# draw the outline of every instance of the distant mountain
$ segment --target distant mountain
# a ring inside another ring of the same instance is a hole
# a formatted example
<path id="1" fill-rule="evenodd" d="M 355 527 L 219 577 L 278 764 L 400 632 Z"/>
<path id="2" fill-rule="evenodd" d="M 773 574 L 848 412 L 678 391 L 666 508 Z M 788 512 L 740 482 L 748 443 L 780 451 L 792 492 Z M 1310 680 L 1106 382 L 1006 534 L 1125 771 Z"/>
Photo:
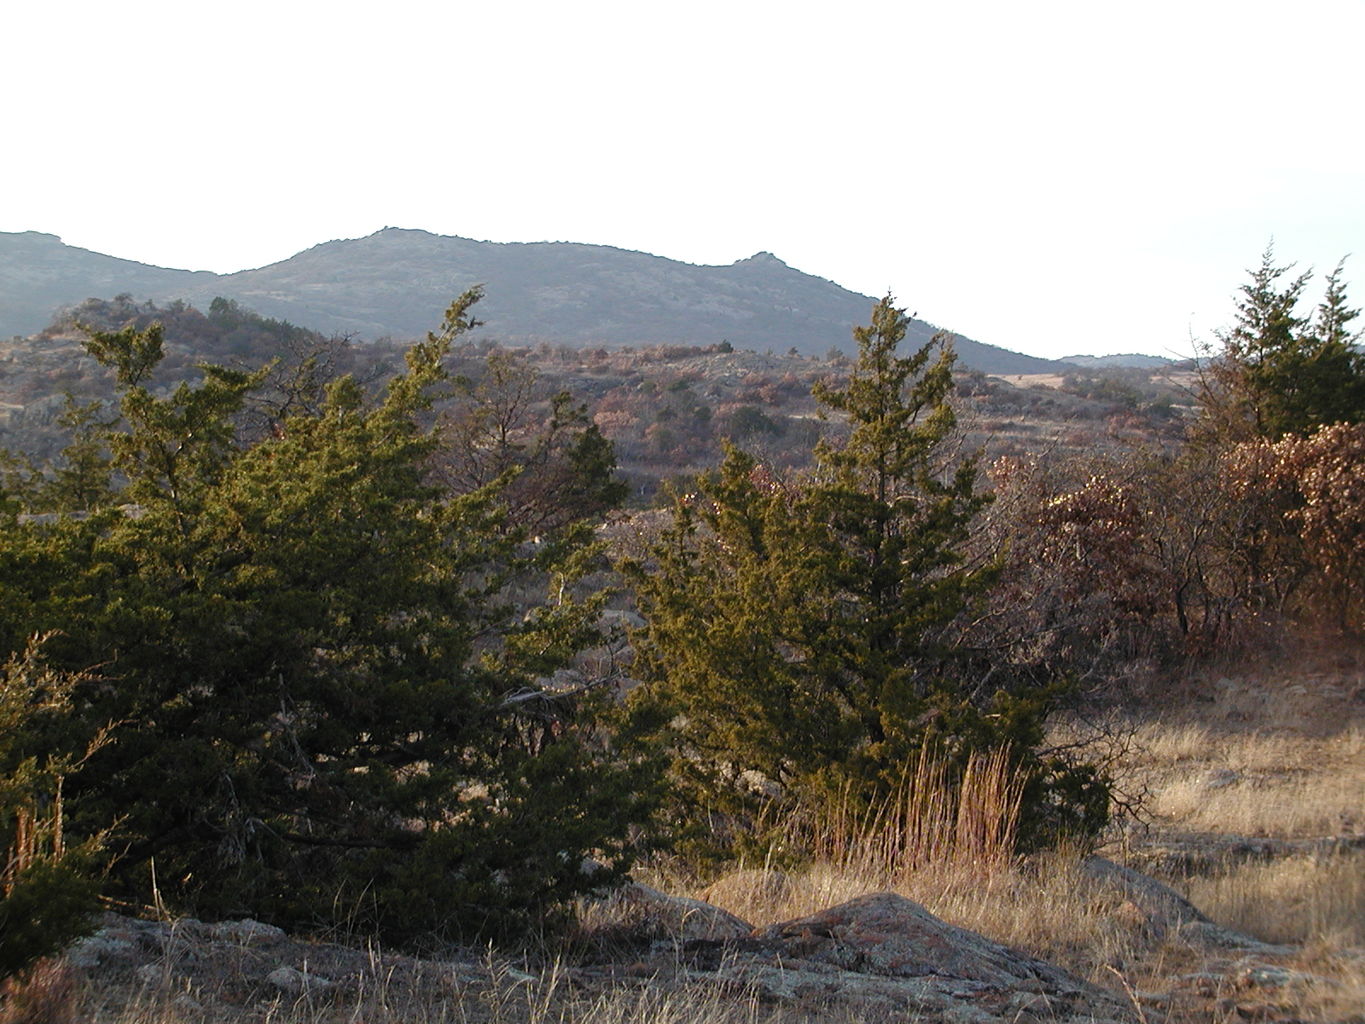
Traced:
<path id="1" fill-rule="evenodd" d="M 186 297 L 202 288 L 211 290 L 218 274 L 163 269 L 66 245 L 57 236 L 35 232 L 10 233 L 0 232 L 0 338 L 32 334 L 46 326 L 57 309 L 91 297 L 110 298 L 126 291 L 145 298 L 164 296 Z"/>
<path id="2" fill-rule="evenodd" d="M 108 298 L 124 292 L 162 303 L 181 298 L 203 309 L 216 296 L 228 297 L 261 314 L 327 332 L 352 334 L 362 339 L 417 337 L 437 325 L 452 298 L 474 284 L 486 285 L 486 298 L 477 309 L 488 336 L 509 344 L 548 343 L 580 347 L 661 344 L 711 345 L 726 340 L 737 348 L 822 355 L 832 348 L 852 351 L 851 328 L 867 321 L 874 299 L 796 270 L 766 251 L 727 266 L 700 266 L 613 247 L 570 243 L 495 243 L 387 227 L 365 238 L 326 242 L 279 263 L 227 275 L 158 268 L 65 245 L 56 236 L 34 232 L 0 234 L 0 337 L 31 334 L 45 327 L 56 309 L 92 297 Z M 1019 354 L 959 337 L 956 348 L 964 366 L 995 374 L 1059 372 L 1066 364 Z M 912 326 L 912 343 L 929 338 L 936 328 L 917 319 Z"/>
<path id="3" fill-rule="evenodd" d="M 1086 368 L 1124 368 L 1157 369 L 1174 365 L 1175 360 L 1163 357 L 1143 354 L 1116 354 L 1103 356 L 1087 355 L 1076 355 L 1063 357 L 1062 361 Z"/>

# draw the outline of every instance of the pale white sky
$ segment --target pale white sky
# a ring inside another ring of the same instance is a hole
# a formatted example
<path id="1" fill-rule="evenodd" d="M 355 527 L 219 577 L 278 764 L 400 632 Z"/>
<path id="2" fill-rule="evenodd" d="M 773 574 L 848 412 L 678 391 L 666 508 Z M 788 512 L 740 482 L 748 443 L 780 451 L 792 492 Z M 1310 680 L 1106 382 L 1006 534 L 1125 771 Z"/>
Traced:
<path id="1" fill-rule="evenodd" d="M 8 88 L 0 107 L 0 230 L 51 231 L 72 245 L 164 266 L 228 272 L 278 261 L 321 241 L 365 235 L 389 225 L 498 241 L 561 240 L 610 244 L 696 263 L 726 264 L 768 249 L 796 268 L 875 296 L 891 290 L 913 313 L 979 340 L 1038 355 L 1135 351 L 1182 355 L 1232 317 L 1232 296 L 1272 236 L 1279 256 L 1321 276 L 1345 255 L 1354 304 L 1365 304 L 1365 132 L 1361 128 L 1365 0 L 1074 2 L 825 2 L 746 0 L 421 3 L 404 0 L 239 0 L 232 2 L 44 0 L 7 5 L 0 35 Z"/>

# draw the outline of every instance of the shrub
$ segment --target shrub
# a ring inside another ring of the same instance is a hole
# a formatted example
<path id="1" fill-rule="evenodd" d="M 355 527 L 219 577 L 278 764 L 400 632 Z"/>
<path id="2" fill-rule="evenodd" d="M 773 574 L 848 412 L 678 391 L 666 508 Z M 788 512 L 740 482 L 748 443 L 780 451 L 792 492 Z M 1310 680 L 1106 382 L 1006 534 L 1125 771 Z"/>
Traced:
<path id="1" fill-rule="evenodd" d="M 104 505 L 86 518 L 16 521 L 1 541 L 0 638 L 28 628 L 62 627 L 49 652 L 64 665 L 102 665 L 108 681 L 84 688 L 76 726 L 92 732 L 105 720 L 126 723 L 67 788 L 71 824 L 92 833 L 118 821 L 121 856 L 110 881 L 118 895 L 144 900 L 153 858 L 161 897 L 173 911 L 211 917 L 247 914 L 283 924 L 310 926 L 331 921 L 364 893 L 371 930 L 390 941 L 514 932 L 592 884 L 578 869 L 588 852 L 624 871 L 628 833 L 648 798 L 648 782 L 599 742 L 585 695 L 552 691 L 543 681 L 590 638 L 597 604 L 573 600 L 573 582 L 590 564 L 583 524 L 558 523 L 552 540 L 537 545 L 505 520 L 504 477 L 464 494 L 441 491 L 428 478 L 438 439 L 430 405 L 446 380 L 442 364 L 452 340 L 471 325 L 472 292 L 451 306 L 444 329 L 409 351 L 406 370 L 373 402 L 351 378 L 332 380 L 318 409 L 297 412 L 256 442 L 242 442 L 237 419 L 263 375 L 207 366 L 202 383 L 161 392 L 150 386 L 162 350 L 159 328 L 93 334 L 88 345 L 118 378 L 123 422 L 108 436 L 125 506 Z M 531 610 L 517 607 L 507 595 L 537 584 L 555 594 Z"/>
<path id="2" fill-rule="evenodd" d="M 860 357 L 845 387 L 817 386 L 819 401 L 849 423 L 845 441 L 820 443 L 811 476 L 785 482 L 750 456 L 732 447 L 722 467 L 673 499 L 673 527 L 645 559 L 627 566 L 648 625 L 639 637 L 636 670 L 647 682 L 632 694 L 632 730 L 670 757 L 680 820 L 705 839 L 718 823 L 731 846 L 765 800 L 778 799 L 786 807 L 844 799 L 864 809 L 884 805 L 928 744 L 960 775 L 976 753 L 1003 748 L 1026 782 L 1020 842 L 1027 845 L 1097 828 L 1104 820 L 1108 795 L 1099 774 L 1040 753 L 1042 720 L 1063 689 L 1059 680 L 1015 676 L 992 667 L 952 642 L 956 631 L 997 574 L 994 565 L 967 557 L 972 527 L 990 498 L 977 490 L 974 459 L 951 463 L 953 353 L 942 335 L 907 357 L 896 354 L 908 321 L 886 299 L 874 309 L 872 325 L 855 331 Z"/>

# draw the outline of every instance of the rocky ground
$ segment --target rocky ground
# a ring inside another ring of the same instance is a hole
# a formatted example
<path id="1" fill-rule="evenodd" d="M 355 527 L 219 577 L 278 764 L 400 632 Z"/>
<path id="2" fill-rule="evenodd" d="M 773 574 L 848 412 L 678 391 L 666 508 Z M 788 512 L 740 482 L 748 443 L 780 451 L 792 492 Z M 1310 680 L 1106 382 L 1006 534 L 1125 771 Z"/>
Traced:
<path id="1" fill-rule="evenodd" d="M 606 1008 L 647 1007 L 650 992 L 672 992 L 674 1020 L 710 1019 L 727 1010 L 747 1019 L 865 1021 L 938 1020 L 964 1024 L 1058 1022 L 1362 1020 L 1362 1013 L 1339 1005 L 1325 1015 L 1318 1012 L 1344 983 L 1303 968 L 1300 946 L 1265 943 L 1215 923 L 1171 888 L 1135 871 L 1094 856 L 1082 864 L 1087 883 L 1121 897 L 1122 914 L 1168 955 L 1181 951 L 1158 990 L 1136 988 L 1115 971 L 1115 984 L 1104 987 L 1023 952 L 943 921 L 903 895 L 874 892 L 818 913 L 760 928 L 702 900 L 667 895 L 637 883 L 612 896 L 618 926 L 612 941 L 537 964 L 484 951 L 426 960 L 345 944 L 301 941 L 258 922 L 147 921 L 110 915 L 101 930 L 69 951 L 67 966 L 86 980 L 78 1019 L 97 1021 L 509 1021 L 592 1020 Z M 1365 949 L 1341 953 L 1365 970 Z"/>
<path id="2" fill-rule="evenodd" d="M 799 872 L 743 870 L 704 885 L 651 877 L 656 888 L 637 882 L 585 906 L 577 939 L 531 955 L 462 948 L 421 960 L 358 942 L 306 940 L 253 921 L 210 923 L 108 916 L 97 933 L 77 945 L 0 1014 L 0 1022 L 138 1024 L 280 1022 L 535 1024 L 582 1021 L 688 1024 L 695 1021 L 896 1021 L 1228 1024 L 1241 1021 L 1365 1024 L 1365 657 L 1357 652 L 1190 679 L 1188 694 L 1169 694 L 1161 715 L 1133 723 L 1124 781 L 1145 791 L 1145 820 L 1116 835 L 1100 857 L 1073 854 L 991 875 L 878 877 L 849 867 L 813 865 Z"/>

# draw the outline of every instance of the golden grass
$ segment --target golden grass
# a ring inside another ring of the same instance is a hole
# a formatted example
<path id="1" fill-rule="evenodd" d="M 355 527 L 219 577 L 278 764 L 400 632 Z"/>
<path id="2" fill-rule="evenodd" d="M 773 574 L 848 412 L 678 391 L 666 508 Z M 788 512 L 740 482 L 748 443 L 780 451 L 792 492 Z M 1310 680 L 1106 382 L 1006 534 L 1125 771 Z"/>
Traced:
<path id="1" fill-rule="evenodd" d="M 1312 736 L 1290 731 L 1259 728 L 1237 730 L 1201 722 L 1156 720 L 1142 723 L 1133 729 L 1131 745 L 1135 752 L 1129 763 L 1168 767 L 1196 763 L 1211 763 L 1241 771 L 1270 771 L 1359 761 L 1365 757 L 1365 727 L 1354 723 L 1322 736 Z"/>
<path id="2" fill-rule="evenodd" d="M 898 788 L 885 802 L 860 811 L 847 797 L 831 805 L 802 808 L 782 822 L 788 846 L 810 852 L 817 860 L 826 860 L 864 874 L 891 875 L 931 865 L 954 864 L 987 874 L 1010 863 L 1016 843 L 1024 780 L 1013 770 L 1007 748 L 970 756 L 960 778 L 954 778 L 946 761 L 926 747 L 908 769 Z"/>
<path id="3" fill-rule="evenodd" d="M 1242 728 L 1197 721 L 1157 721 L 1144 722 L 1132 727 L 1125 754 L 1115 762 L 1116 777 L 1122 791 L 1145 793 L 1142 810 L 1158 824 L 1196 832 L 1289 838 L 1336 836 L 1365 830 L 1365 728 L 1357 724 L 1315 733 L 1259 727 L 1260 723 Z M 1074 740 L 1073 734 L 1059 730 L 1058 736 Z"/>
<path id="4" fill-rule="evenodd" d="M 1297 995 L 1297 1007 L 1309 1012 L 1301 1014 L 1308 1019 L 1330 1022 L 1360 1022 L 1365 1016 L 1365 960 L 1358 949 L 1353 956 L 1334 948 L 1309 948 L 1295 963 L 1296 968 L 1312 975 L 1321 981 L 1311 983 Z"/>
<path id="5" fill-rule="evenodd" d="M 76 985 L 72 973 L 62 960 L 45 959 L 39 961 L 18 977 L 6 979 L 0 983 L 0 1024 L 70 1024 L 75 1021 Z"/>
<path id="6" fill-rule="evenodd" d="M 1361 788 L 1351 792 L 1337 778 L 1303 775 L 1277 779 L 1246 777 L 1214 789 L 1219 778 L 1211 776 L 1175 780 L 1158 789 L 1148 808 L 1158 819 L 1180 824 L 1189 829 L 1247 836 L 1310 837 L 1331 836 L 1354 831 L 1362 813 Z"/>
<path id="7" fill-rule="evenodd" d="M 1310 944 L 1326 948 L 1365 947 L 1365 854 L 1353 853 L 1322 857 L 1301 856 L 1272 861 L 1235 864 L 1209 877 L 1195 877 L 1188 882 L 1188 897 L 1208 915 L 1223 925 L 1272 943 Z"/>

